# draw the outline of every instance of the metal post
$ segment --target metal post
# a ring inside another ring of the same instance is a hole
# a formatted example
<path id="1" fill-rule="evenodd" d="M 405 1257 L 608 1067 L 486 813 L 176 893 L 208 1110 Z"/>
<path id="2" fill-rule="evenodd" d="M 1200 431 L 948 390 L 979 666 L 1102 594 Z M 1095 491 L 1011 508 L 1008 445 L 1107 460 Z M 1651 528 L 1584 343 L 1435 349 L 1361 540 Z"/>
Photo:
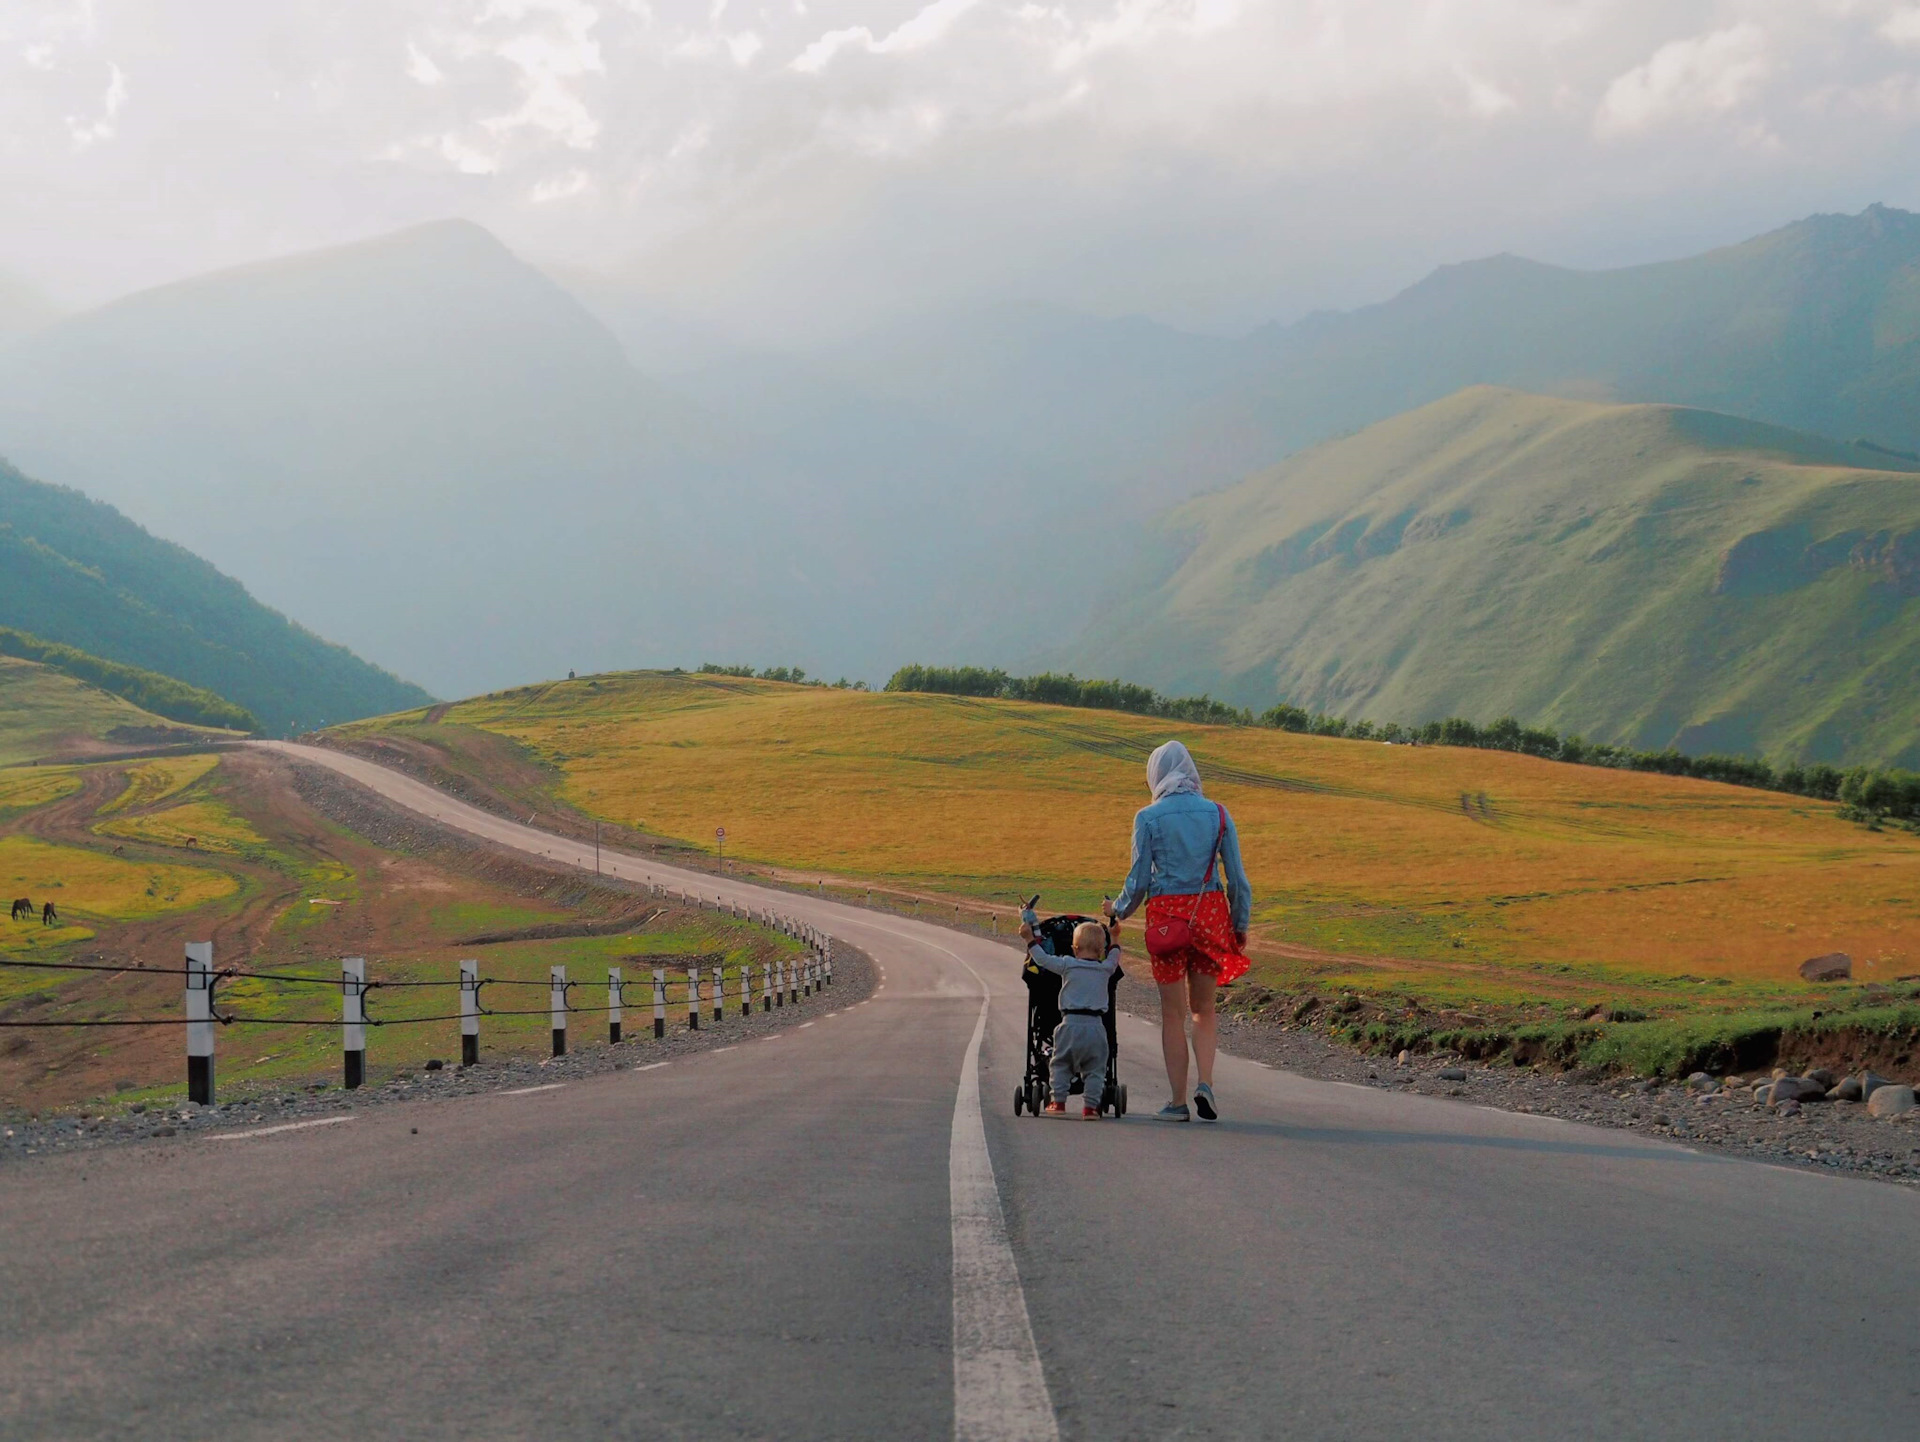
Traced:
<path id="1" fill-rule="evenodd" d="M 459 963 L 462 1046 L 462 1066 L 478 1065 L 479 1051 L 478 960 L 466 960 Z"/>
<path id="2" fill-rule="evenodd" d="M 712 968 L 713 986 L 713 1020 L 717 1022 L 724 1019 L 724 966 L 716 966 Z"/>
<path id="3" fill-rule="evenodd" d="M 600 841 L 601 823 L 596 819 L 595 826 L 595 868 L 596 876 L 601 875 L 600 848 Z"/>
<path id="4" fill-rule="evenodd" d="M 618 967 L 609 967 L 609 1044 L 619 1044 L 622 1039 L 622 970 Z"/>
<path id="5" fill-rule="evenodd" d="M 364 958 L 355 957 L 342 959 L 344 1086 L 349 1089 L 359 1088 L 365 1081 L 365 981 L 366 967 Z"/>
<path id="6" fill-rule="evenodd" d="M 552 965 L 550 969 L 550 1011 L 552 1035 L 552 1055 L 556 1057 L 565 1056 L 567 1049 L 567 995 L 566 968 L 562 965 Z"/>
<path id="7" fill-rule="evenodd" d="M 666 1025 L 666 985 L 664 969 L 655 968 L 653 972 L 653 1007 L 654 1035 L 656 1039 L 664 1037 Z"/>
<path id="8" fill-rule="evenodd" d="M 700 1023 L 700 973 L 697 966 L 688 966 L 687 974 L 688 1029 L 698 1031 Z"/>
<path id="9" fill-rule="evenodd" d="M 186 979 L 185 998 L 189 1101 L 210 1107 L 214 1100 L 214 1034 L 212 996 L 214 982 L 212 968 L 213 944 L 208 941 L 187 943 L 185 947 Z"/>

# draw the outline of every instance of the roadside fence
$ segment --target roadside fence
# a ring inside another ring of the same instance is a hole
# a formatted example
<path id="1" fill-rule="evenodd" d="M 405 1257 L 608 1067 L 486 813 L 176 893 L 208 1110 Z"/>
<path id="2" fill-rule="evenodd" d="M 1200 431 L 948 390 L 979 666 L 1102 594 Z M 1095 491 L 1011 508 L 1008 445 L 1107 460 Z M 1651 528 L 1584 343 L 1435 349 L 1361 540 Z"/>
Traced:
<path id="1" fill-rule="evenodd" d="M 627 980 L 620 965 L 606 968 L 606 1005 L 582 1005 L 573 1000 L 573 988 L 601 983 L 570 979 L 565 965 L 552 965 L 546 980 L 481 976 L 479 960 L 460 960 L 456 979 L 369 978 L 365 957 L 342 958 L 338 977 L 215 967 L 212 941 L 186 942 L 183 967 L 161 968 L 81 962 L 48 962 L 0 959 L 0 968 L 141 975 L 175 975 L 183 978 L 183 1015 L 69 1020 L 0 1020 L 0 1028 L 56 1028 L 184 1026 L 189 1100 L 208 1106 L 214 1102 L 216 1027 L 340 1027 L 345 1088 L 365 1084 L 368 1029 L 459 1021 L 462 1066 L 479 1063 L 482 1018 L 547 1015 L 550 1019 L 552 1056 L 566 1055 L 571 1017 L 605 1015 L 610 1046 L 622 1044 Z M 796 919 L 650 885 L 653 893 L 754 923 L 802 944 L 805 952 L 757 963 L 708 965 L 709 957 L 652 969 L 649 986 L 654 1038 L 665 1037 L 669 1012 L 678 991 L 689 1031 L 725 1021 L 731 1003 L 743 1019 L 753 1015 L 757 975 L 759 1009 L 765 1014 L 823 992 L 833 984 L 833 938 Z M 216 988 L 235 979 L 339 990 L 340 1017 L 252 1017 L 221 1010 Z M 374 991 L 450 988 L 458 990 L 457 1010 L 424 1016 L 380 1017 L 368 1005 Z M 547 988 L 546 1007 L 488 1006 L 481 993 L 486 988 Z"/>

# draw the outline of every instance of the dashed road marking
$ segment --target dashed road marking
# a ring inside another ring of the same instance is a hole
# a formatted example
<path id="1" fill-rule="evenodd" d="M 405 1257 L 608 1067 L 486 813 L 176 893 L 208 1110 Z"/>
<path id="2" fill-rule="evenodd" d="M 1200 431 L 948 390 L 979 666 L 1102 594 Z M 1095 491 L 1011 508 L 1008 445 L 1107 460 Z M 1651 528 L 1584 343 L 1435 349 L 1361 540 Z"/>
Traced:
<path id="1" fill-rule="evenodd" d="M 242 1132 L 220 1133 L 211 1135 L 212 1140 L 221 1141 L 256 1138 L 300 1130 L 336 1124 L 353 1120 L 354 1114 L 281 1124 Z"/>
<path id="2" fill-rule="evenodd" d="M 497 1094 L 503 1096 L 511 1096 L 524 1095 L 558 1089 L 565 1086 L 565 1083 L 552 1083 L 506 1090 Z"/>

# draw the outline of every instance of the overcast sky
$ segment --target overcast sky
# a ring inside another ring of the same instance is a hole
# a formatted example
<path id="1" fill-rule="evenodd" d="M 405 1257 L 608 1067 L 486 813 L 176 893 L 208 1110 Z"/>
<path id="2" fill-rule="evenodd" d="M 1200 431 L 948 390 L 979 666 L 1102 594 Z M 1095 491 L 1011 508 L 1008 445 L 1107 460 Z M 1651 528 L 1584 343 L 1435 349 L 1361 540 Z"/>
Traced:
<path id="1" fill-rule="evenodd" d="M 0 0 L 0 265 L 73 305 L 208 268 L 345 240 L 448 214 L 477 219 L 531 259 L 569 261 L 631 277 L 670 303 L 760 338 L 798 340 L 897 313 L 997 295 L 1226 330 L 1384 296 L 1438 263 L 1504 250 L 1582 266 L 1687 254 L 1819 210 L 1856 210 L 1875 200 L 1920 209 L 1920 4 L 1910 0 L 850 0 L 78 0 Z"/>

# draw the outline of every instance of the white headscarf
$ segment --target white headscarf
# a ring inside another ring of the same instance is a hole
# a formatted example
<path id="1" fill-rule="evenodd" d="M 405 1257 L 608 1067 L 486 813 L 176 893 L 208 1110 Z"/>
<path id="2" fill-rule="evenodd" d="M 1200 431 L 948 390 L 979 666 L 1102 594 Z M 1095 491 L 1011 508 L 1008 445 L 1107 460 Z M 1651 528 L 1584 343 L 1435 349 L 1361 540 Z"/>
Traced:
<path id="1" fill-rule="evenodd" d="M 1180 793 L 1201 794 L 1201 780 L 1196 766 L 1186 747 L 1179 740 L 1171 740 L 1156 748 L 1150 755 L 1147 765 L 1148 780 L 1155 802 Z"/>

